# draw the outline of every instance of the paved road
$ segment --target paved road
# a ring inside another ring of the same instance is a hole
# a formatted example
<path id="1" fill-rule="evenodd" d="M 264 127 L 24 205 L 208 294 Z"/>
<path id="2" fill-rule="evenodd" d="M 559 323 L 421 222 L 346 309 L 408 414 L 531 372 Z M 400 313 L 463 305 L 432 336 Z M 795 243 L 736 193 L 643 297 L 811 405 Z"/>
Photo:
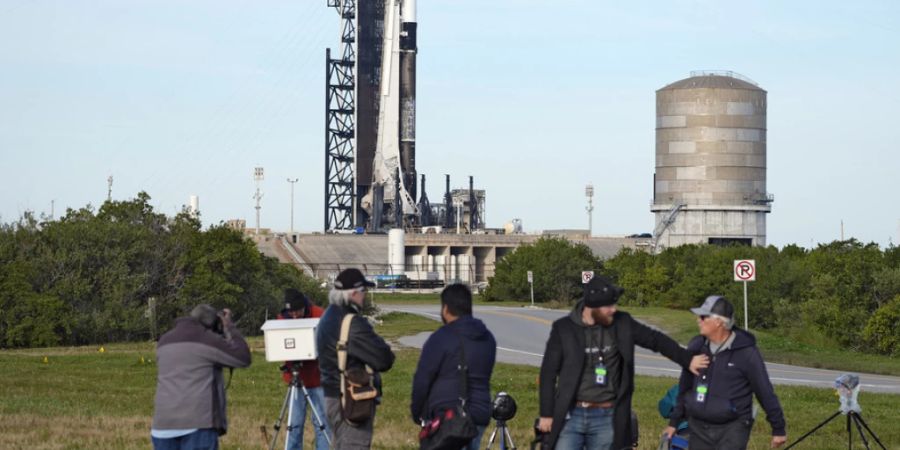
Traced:
<path id="1" fill-rule="evenodd" d="M 475 307 L 475 316 L 484 321 L 494 334 L 498 344 L 498 360 L 510 363 L 540 366 L 551 323 L 569 312 L 567 311 L 479 305 Z M 831 388 L 835 379 L 843 372 L 771 363 L 766 364 L 772 383 L 810 386 L 814 387 Z M 677 377 L 681 369 L 662 355 L 637 347 L 636 352 L 636 370 L 638 374 Z M 900 394 L 900 377 L 861 374 L 862 389 L 866 391 Z M 407 312 L 439 320 L 439 305 L 400 305 L 378 304 L 383 310 Z M 401 338 L 400 343 L 420 349 L 430 333 L 423 333 L 418 335 Z"/>

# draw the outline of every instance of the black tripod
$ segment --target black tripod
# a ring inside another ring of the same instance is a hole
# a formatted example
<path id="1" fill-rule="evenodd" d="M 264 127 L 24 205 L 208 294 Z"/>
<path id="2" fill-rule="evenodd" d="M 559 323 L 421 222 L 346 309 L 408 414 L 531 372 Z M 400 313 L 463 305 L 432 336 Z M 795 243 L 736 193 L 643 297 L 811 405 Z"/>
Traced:
<path id="1" fill-rule="evenodd" d="M 312 425 L 321 431 L 330 447 L 332 442 L 326 431 L 326 427 L 316 408 L 311 401 L 308 390 L 303 384 L 302 380 L 299 376 L 299 370 L 302 366 L 302 362 L 297 363 L 288 363 L 287 366 L 291 372 L 291 380 L 279 417 L 277 418 L 273 427 L 275 432 L 268 450 L 273 450 L 277 441 L 278 436 L 286 411 L 288 412 L 288 426 L 287 435 L 285 439 L 285 450 L 288 446 L 290 432 L 292 428 L 290 424 L 294 408 L 294 403 L 293 399 L 298 395 L 298 391 L 302 392 L 305 400 L 304 407 L 308 404 L 312 413 Z"/>
<path id="2" fill-rule="evenodd" d="M 871 430 L 862 417 L 859 412 L 851 410 L 845 414 L 847 415 L 846 426 L 848 437 L 848 449 L 852 449 L 853 435 L 852 424 L 854 424 L 859 434 L 863 444 L 866 449 L 870 449 L 869 442 L 866 437 L 866 430 L 871 437 L 883 450 L 887 450 L 881 442 L 877 435 Z M 839 410 L 801 437 L 796 441 L 785 448 L 785 450 L 790 449 L 838 416 L 843 412 Z"/>
<path id="3" fill-rule="evenodd" d="M 516 450 L 516 447 L 513 441 L 505 420 L 498 420 L 495 421 L 496 425 L 490 436 L 487 448 L 488 449 L 492 448 L 494 441 L 498 434 L 500 435 L 499 446 L 499 450 Z"/>

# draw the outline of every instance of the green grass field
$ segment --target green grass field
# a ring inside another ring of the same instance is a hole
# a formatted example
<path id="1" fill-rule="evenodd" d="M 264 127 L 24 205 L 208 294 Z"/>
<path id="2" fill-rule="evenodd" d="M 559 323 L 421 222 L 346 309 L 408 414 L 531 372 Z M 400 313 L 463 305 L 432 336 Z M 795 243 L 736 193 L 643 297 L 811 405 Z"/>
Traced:
<path id="1" fill-rule="evenodd" d="M 0 449 L 145 449 L 150 447 L 149 432 L 155 386 L 154 346 L 150 343 L 107 345 L 103 354 L 95 347 L 35 349 L 0 352 Z M 221 442 L 224 449 L 266 449 L 260 426 L 271 428 L 287 389 L 280 379 L 278 364 L 265 362 L 261 338 L 251 338 L 254 362 L 250 368 L 235 371 L 228 393 L 230 430 Z M 413 349 L 400 349 L 394 369 L 385 374 L 384 404 L 379 408 L 374 448 L 383 449 L 416 448 L 417 427 L 409 417 L 408 406 L 411 380 L 419 352 Z M 531 435 L 531 425 L 537 412 L 537 367 L 497 364 L 492 382 L 494 392 L 505 390 L 514 395 L 519 407 L 517 417 L 509 423 L 518 448 L 527 448 Z M 776 386 L 786 413 L 790 440 L 797 437 L 837 410 L 837 399 L 831 390 Z M 656 401 L 675 380 L 655 377 L 637 377 L 634 406 L 641 423 L 642 448 L 656 448 L 656 438 L 665 424 L 656 411 Z M 900 449 L 900 427 L 896 426 L 900 408 L 900 396 L 861 393 L 864 417 L 889 449 Z M 437 328 L 437 322 L 402 314 L 388 314 L 375 329 L 390 338 Z M 846 449 L 846 433 L 843 420 L 835 420 L 796 449 Z M 768 448 L 768 425 L 761 417 L 754 429 L 751 449 Z"/>

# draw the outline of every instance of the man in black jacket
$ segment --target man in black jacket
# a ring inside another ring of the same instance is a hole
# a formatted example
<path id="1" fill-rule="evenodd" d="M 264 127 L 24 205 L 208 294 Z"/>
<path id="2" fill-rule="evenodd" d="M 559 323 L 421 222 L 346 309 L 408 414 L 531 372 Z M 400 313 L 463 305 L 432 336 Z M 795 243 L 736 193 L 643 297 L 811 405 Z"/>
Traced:
<path id="1" fill-rule="evenodd" d="M 675 424 L 687 417 L 690 431 L 690 450 L 719 449 L 746 449 L 753 423 L 752 412 L 752 394 L 756 396 L 765 411 L 772 430 L 771 448 L 778 448 L 786 442 L 786 429 L 784 415 L 767 373 L 763 360 L 752 334 L 733 326 L 734 306 L 722 296 L 713 295 L 707 298 L 701 307 L 691 309 L 698 318 L 699 335 L 692 339 L 688 346 L 688 351 L 701 352 L 710 356 L 711 360 L 710 366 L 695 376 L 683 370 L 680 380 L 678 400 L 670 418 L 670 425 L 664 432 L 671 437 Z"/>
<path id="2" fill-rule="evenodd" d="M 461 383 L 458 368 L 461 357 L 460 349 L 464 345 L 465 364 L 467 368 L 467 398 L 466 409 L 478 429 L 478 434 L 465 449 L 478 450 L 482 435 L 491 418 L 490 380 L 496 357 L 496 341 L 482 321 L 472 316 L 472 294 L 467 286 L 453 283 L 441 292 L 441 317 L 445 325 L 433 333 L 424 344 L 413 380 L 411 408 L 412 420 L 418 424 L 423 420 L 430 420 L 444 410 L 455 408 L 459 403 Z"/>
<path id="3" fill-rule="evenodd" d="M 395 357 L 387 343 L 376 334 L 366 318 L 359 314 L 364 304 L 368 287 L 373 287 L 374 283 L 368 281 L 358 269 L 346 269 L 340 273 L 335 280 L 333 289 L 329 293 L 329 306 L 321 318 L 317 330 L 316 341 L 322 385 L 325 396 L 326 412 L 334 437 L 332 444 L 335 449 L 368 449 L 371 445 L 374 416 L 369 420 L 361 424 L 352 424 L 343 420 L 341 404 L 341 374 L 338 367 L 337 344 L 340 338 L 341 327 L 344 317 L 348 314 L 357 314 L 351 320 L 347 345 L 347 356 L 346 369 L 368 367 L 373 371 L 375 387 L 381 392 L 381 380 L 379 372 L 387 371 L 392 367 Z"/>
<path id="4" fill-rule="evenodd" d="M 632 448 L 631 401 L 634 388 L 634 344 L 659 352 L 681 366 L 696 372 L 708 363 L 707 357 L 702 355 L 694 356 L 669 337 L 634 320 L 629 314 L 616 310 L 616 302 L 623 291 L 601 276 L 595 276 L 585 287 L 584 298 L 575 307 L 569 316 L 557 320 L 553 323 L 540 370 L 540 416 L 538 428 L 547 435 L 544 442 L 549 448 L 568 449 L 615 449 Z"/>

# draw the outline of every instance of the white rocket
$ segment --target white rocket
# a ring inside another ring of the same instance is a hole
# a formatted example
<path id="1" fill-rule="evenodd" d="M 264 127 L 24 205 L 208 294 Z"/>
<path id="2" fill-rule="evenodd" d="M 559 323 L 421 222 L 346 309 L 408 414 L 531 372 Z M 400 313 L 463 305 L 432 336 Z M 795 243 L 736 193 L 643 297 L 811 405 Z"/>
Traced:
<path id="1" fill-rule="evenodd" d="M 404 215 L 418 215 L 415 201 L 416 189 L 415 150 L 415 117 L 416 27 L 416 0 L 385 0 L 384 40 L 383 44 L 377 137 L 373 168 L 372 189 L 361 198 L 361 205 L 371 216 L 381 211 L 381 205 L 373 205 L 377 201 L 382 201 L 386 204 L 399 204 Z M 383 189 L 383 199 L 374 193 L 376 189 Z"/>

